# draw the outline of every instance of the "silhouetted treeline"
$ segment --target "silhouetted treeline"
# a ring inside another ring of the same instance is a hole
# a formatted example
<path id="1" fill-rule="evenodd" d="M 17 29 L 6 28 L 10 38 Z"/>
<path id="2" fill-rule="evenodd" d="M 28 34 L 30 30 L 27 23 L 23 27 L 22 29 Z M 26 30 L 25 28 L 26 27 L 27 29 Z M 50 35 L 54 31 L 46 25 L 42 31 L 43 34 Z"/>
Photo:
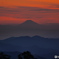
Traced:
<path id="1" fill-rule="evenodd" d="M 18 55 L 18 59 L 36 59 L 38 58 L 34 58 L 34 57 L 29 51 L 25 51 L 27 52 L 24 52 Z M 11 56 L 7 55 L 2 52 L 0 52 L 0 59 L 11 59 Z"/>
<path id="2" fill-rule="evenodd" d="M 18 55 L 18 59 L 37 59 L 35 58 L 34 57 L 29 51 L 27 51 L 25 52 L 24 52 Z"/>
<path id="3" fill-rule="evenodd" d="M 2 52 L 0 52 L 0 59 L 10 59 L 10 56 L 5 54 Z"/>

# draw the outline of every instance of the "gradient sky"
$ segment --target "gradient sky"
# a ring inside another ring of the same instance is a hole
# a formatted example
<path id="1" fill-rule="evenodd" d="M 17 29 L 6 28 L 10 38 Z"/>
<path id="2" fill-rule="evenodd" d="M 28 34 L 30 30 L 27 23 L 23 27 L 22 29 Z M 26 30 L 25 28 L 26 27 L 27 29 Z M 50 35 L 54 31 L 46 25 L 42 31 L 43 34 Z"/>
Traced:
<path id="1" fill-rule="evenodd" d="M 18 0 L 0 0 L 0 24 L 18 24 L 23 22 L 27 20 L 32 20 L 38 23 L 44 24 L 45 23 L 59 23 L 59 0 L 20 0 L 22 1 Z"/>

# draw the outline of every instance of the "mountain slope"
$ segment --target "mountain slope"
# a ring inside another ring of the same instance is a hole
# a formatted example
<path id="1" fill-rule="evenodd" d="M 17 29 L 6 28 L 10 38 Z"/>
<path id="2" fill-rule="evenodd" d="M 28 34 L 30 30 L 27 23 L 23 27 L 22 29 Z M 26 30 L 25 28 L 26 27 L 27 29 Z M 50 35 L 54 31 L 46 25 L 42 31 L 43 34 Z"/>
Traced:
<path id="1" fill-rule="evenodd" d="M 18 26 L 20 27 L 18 28 L 23 29 L 39 29 L 37 28 L 41 27 L 41 25 L 39 26 L 40 25 L 35 22 L 31 20 L 28 20 L 26 21 Z"/>
<path id="2" fill-rule="evenodd" d="M 29 51 L 33 54 L 35 54 L 38 58 L 39 59 L 41 58 L 38 56 L 44 57 L 42 58 L 53 59 L 53 57 L 56 53 L 56 55 L 59 54 L 59 39 L 51 39 L 45 38 L 38 36 L 28 37 L 30 36 L 22 36 L 20 37 L 13 37 L 3 40 L 0 41 L 0 51 L 18 51 L 20 52 Z M 1 49 L 2 49 L 3 50 L 1 50 Z"/>

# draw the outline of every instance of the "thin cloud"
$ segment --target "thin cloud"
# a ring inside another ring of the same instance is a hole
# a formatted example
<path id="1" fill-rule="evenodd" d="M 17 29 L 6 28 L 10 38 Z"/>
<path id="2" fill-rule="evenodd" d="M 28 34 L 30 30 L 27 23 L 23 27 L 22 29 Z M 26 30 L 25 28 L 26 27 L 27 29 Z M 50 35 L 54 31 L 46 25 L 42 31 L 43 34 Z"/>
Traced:
<path id="1" fill-rule="evenodd" d="M 55 8 L 59 8 L 59 5 L 57 4 L 54 5 Z"/>
<path id="2" fill-rule="evenodd" d="M 0 6 L 0 8 L 6 8 L 1 6 Z"/>
<path id="3" fill-rule="evenodd" d="M 59 9 L 45 9 L 45 8 L 38 8 L 38 7 L 22 7 L 22 6 L 21 7 L 20 6 L 18 6 L 14 8 L 7 8 L 7 7 L 0 8 L 0 18 L 2 16 L 2 17 L 16 18 L 16 19 L 33 19 L 33 20 L 39 20 L 39 22 L 41 22 L 42 23 L 43 22 L 43 23 L 46 22 L 46 21 L 51 20 L 50 22 L 52 21 L 52 22 L 55 22 L 55 21 L 58 22 L 59 16 L 58 15 L 59 15 Z M 42 20 L 40 20 L 41 18 Z M 55 19 L 56 19 L 56 20 Z M 53 21 L 52 20 L 53 20 Z M 38 21 L 37 22 L 38 22 Z"/>

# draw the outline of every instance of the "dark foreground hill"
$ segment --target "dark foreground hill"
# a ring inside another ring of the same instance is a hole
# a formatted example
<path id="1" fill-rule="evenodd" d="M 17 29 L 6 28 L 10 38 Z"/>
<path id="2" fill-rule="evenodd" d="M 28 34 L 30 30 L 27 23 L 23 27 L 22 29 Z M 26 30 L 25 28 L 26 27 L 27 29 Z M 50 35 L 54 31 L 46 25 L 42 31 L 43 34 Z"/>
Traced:
<path id="1" fill-rule="evenodd" d="M 54 57 L 54 55 L 59 55 L 59 39 L 54 39 L 52 38 L 48 39 L 50 38 L 46 38 L 38 36 L 28 37 L 30 36 L 22 36 L 20 37 L 14 37 L 8 38 L 4 40 L 0 40 L 0 51 L 5 52 L 13 52 L 17 51 L 20 52 L 29 51 L 34 55 L 39 58 L 39 56 L 45 58 L 49 59 L 53 59 Z"/>

